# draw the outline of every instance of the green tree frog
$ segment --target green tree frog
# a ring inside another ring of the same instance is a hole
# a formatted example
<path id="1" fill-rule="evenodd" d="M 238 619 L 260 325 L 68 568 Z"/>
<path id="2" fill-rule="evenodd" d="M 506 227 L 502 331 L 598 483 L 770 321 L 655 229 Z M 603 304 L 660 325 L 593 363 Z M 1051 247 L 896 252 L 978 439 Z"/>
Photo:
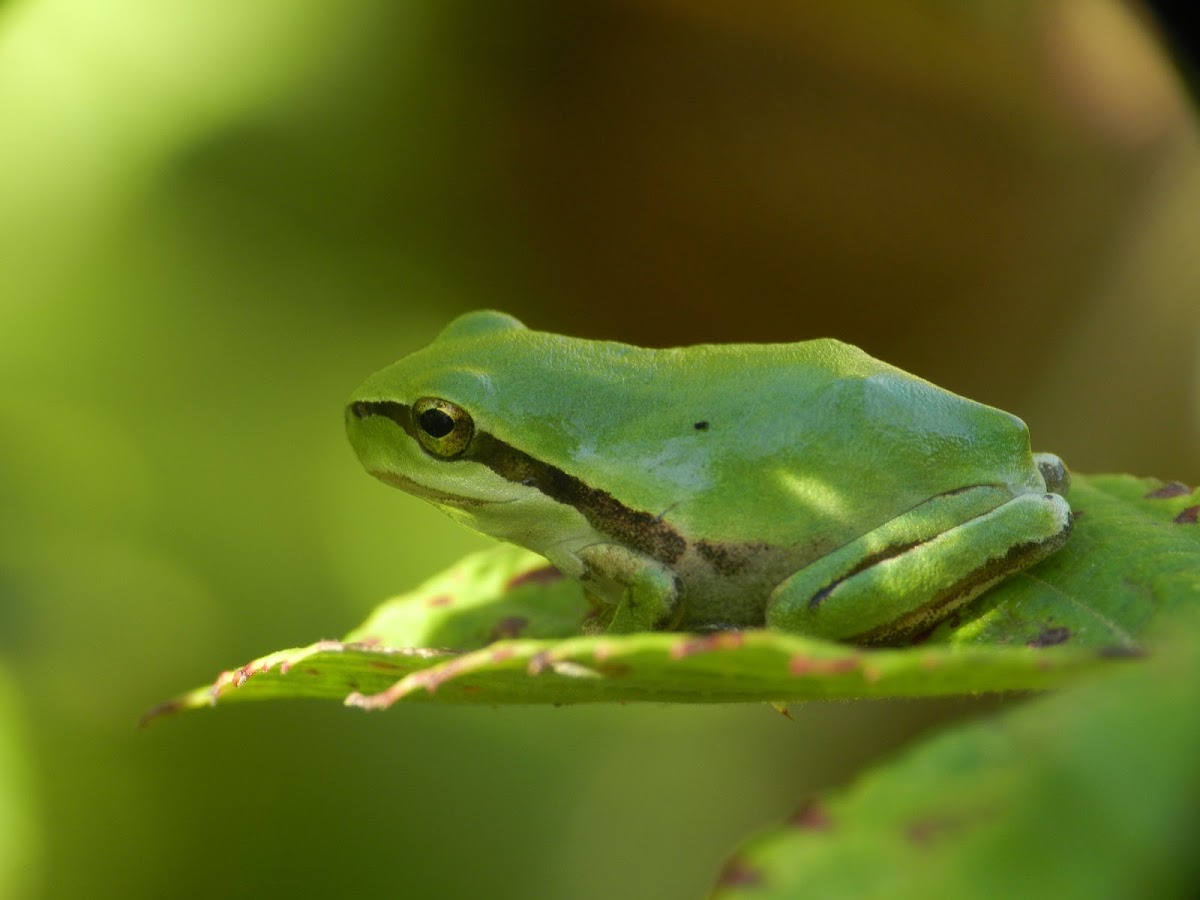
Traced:
<path id="1" fill-rule="evenodd" d="M 366 469 L 381 480 L 428 501 L 480 532 L 535 550 L 586 588 L 609 631 L 704 630 L 767 627 L 840 641 L 892 644 L 912 639 L 991 586 L 1053 553 L 1067 541 L 1072 527 L 1065 468 L 1057 456 L 1031 453 L 1027 427 L 1013 415 L 952 394 L 835 339 L 763 345 L 737 344 L 651 349 L 535 331 L 499 311 L 480 311 L 456 318 L 428 345 L 365 380 L 345 409 L 349 439 Z"/>

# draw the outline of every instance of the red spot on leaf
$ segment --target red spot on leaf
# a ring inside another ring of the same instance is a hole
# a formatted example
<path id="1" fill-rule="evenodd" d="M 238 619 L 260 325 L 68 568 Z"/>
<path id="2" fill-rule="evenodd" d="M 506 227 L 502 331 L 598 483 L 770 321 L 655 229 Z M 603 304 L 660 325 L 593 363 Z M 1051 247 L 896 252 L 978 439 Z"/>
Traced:
<path id="1" fill-rule="evenodd" d="M 843 674 L 857 670 L 859 663 L 857 659 L 852 657 L 842 657 L 830 659 L 796 656 L 789 659 L 789 673 L 794 676 L 811 675 L 834 675 Z"/>
<path id="2" fill-rule="evenodd" d="M 270 667 L 264 663 L 255 664 L 251 663 L 236 670 L 233 677 L 233 682 L 235 686 L 240 687 L 246 683 L 253 675 L 268 672 Z"/>
<path id="3" fill-rule="evenodd" d="M 905 830 L 905 836 L 911 843 L 924 847 L 929 846 L 934 840 L 947 832 L 953 827 L 953 823 L 945 819 L 928 819 L 910 823 Z"/>
<path id="4" fill-rule="evenodd" d="M 1190 494 L 1193 490 L 1187 485 L 1177 481 L 1172 481 L 1155 490 L 1144 495 L 1144 499 L 1169 499 Z"/>
<path id="5" fill-rule="evenodd" d="M 561 572 L 552 566 L 534 569 L 515 576 L 506 583 L 506 590 L 512 590 L 530 584 L 541 585 L 554 583 L 561 580 L 563 576 Z"/>
<path id="6" fill-rule="evenodd" d="M 1061 644 L 1069 640 L 1071 633 L 1069 628 L 1065 627 L 1050 627 L 1044 629 L 1026 645 L 1033 648 L 1053 646 Z"/>
<path id="7" fill-rule="evenodd" d="M 506 661 L 514 655 L 514 649 L 511 647 L 501 647 L 494 650 L 490 653 L 490 660 L 494 663 L 498 663 Z"/>
<path id="8" fill-rule="evenodd" d="M 671 647 L 670 654 L 673 659 L 679 659 L 696 654 L 737 649 L 744 644 L 744 633 L 739 631 L 721 631 L 708 634 L 690 637 L 675 644 Z"/>
<path id="9" fill-rule="evenodd" d="M 389 672 L 393 672 L 403 670 L 403 666 L 384 660 L 372 660 L 368 663 L 371 668 Z"/>
<path id="10" fill-rule="evenodd" d="M 763 880 L 762 873 L 745 862 L 737 858 L 730 858 L 723 866 L 717 878 L 717 887 L 752 887 L 761 884 Z"/>
<path id="11" fill-rule="evenodd" d="M 1197 524 L 1200 519 L 1200 505 L 1195 505 L 1186 508 L 1173 518 L 1173 522 L 1180 524 Z"/>
<path id="12" fill-rule="evenodd" d="M 427 606 L 436 608 L 450 605 L 454 602 L 454 598 L 448 594 L 440 594 L 430 598 L 426 602 Z"/>
<path id="13" fill-rule="evenodd" d="M 804 802 L 798 807 L 789 820 L 789 824 L 800 830 L 819 831 L 828 831 L 832 826 L 832 820 L 828 812 L 818 799 L 811 799 Z"/>
<path id="14" fill-rule="evenodd" d="M 519 636 L 529 624 L 529 620 L 521 616 L 508 616 L 498 621 L 492 629 L 489 635 L 489 643 L 508 638 L 514 638 Z"/>
<path id="15" fill-rule="evenodd" d="M 620 677 L 629 675 L 633 671 L 633 667 L 627 663 L 604 663 L 593 668 L 607 677 Z"/>

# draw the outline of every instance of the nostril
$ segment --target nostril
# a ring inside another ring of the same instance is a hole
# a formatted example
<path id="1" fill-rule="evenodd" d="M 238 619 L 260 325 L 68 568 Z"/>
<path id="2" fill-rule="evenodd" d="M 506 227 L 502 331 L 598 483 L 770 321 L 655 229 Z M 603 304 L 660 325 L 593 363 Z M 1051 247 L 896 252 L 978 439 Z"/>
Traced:
<path id="1" fill-rule="evenodd" d="M 346 416 L 348 421 L 352 418 L 356 420 L 361 420 L 371 417 L 381 417 L 389 419 L 406 430 L 411 430 L 411 418 L 408 406 L 398 402 L 382 400 L 361 400 L 351 402 L 346 408 Z"/>

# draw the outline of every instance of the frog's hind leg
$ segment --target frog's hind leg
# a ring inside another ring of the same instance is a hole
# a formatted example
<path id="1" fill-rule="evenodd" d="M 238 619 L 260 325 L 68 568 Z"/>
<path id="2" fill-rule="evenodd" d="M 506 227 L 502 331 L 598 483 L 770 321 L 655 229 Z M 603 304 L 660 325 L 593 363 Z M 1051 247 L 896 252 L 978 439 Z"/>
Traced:
<path id="1" fill-rule="evenodd" d="M 773 591 L 765 613 L 769 627 L 854 643 L 899 643 L 918 634 L 1001 580 L 1053 553 L 1067 541 L 1072 525 L 1071 509 L 1059 494 L 1013 493 L 1005 487 L 983 484 L 940 495 L 899 516 L 795 573 Z"/>

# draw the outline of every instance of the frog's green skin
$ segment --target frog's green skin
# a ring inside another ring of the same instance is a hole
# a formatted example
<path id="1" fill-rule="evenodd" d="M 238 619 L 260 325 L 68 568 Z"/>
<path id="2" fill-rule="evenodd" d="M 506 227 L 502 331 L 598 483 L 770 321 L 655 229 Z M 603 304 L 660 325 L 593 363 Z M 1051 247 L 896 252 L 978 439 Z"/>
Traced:
<path id="1" fill-rule="evenodd" d="M 1056 551 L 1069 537 L 1072 516 L 1065 500 L 1066 470 L 1056 456 L 1032 454 L 1025 424 L 1006 413 L 957 396 L 832 339 L 773 345 L 711 345 L 655 350 L 533 331 L 500 312 L 476 312 L 455 319 L 431 344 L 373 375 L 355 391 L 345 413 L 350 440 L 367 470 L 482 532 L 530 548 L 585 584 L 618 631 L 664 628 L 695 630 L 766 626 L 841 640 L 889 643 L 916 635 L 994 583 Z"/>

